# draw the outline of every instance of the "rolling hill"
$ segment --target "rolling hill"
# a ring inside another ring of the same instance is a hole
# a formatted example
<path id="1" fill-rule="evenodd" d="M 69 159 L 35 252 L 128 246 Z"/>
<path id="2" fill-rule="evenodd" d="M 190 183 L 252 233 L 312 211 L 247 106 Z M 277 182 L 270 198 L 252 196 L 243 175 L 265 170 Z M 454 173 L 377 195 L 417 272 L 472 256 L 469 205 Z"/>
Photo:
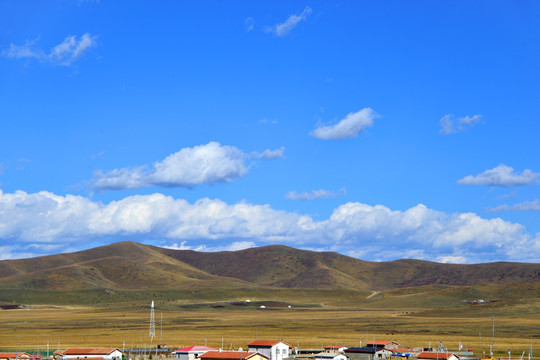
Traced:
<path id="1" fill-rule="evenodd" d="M 200 297 L 204 297 L 205 291 L 214 293 L 220 289 L 231 291 L 273 291 L 298 290 L 355 292 L 386 291 L 411 292 L 411 289 L 431 289 L 435 286 L 450 287 L 475 287 L 498 286 L 502 289 L 511 284 L 533 284 L 533 295 L 540 287 L 540 264 L 500 262 L 470 265 L 443 264 L 416 260 L 400 260 L 389 262 L 368 262 L 331 252 L 313 252 L 275 245 L 230 252 L 209 253 L 183 250 L 174 250 L 128 242 L 121 242 L 84 251 L 26 259 L 0 261 L 0 302 L 15 301 L 17 296 L 3 298 L 1 294 L 20 294 L 58 292 L 68 293 L 99 290 L 118 291 L 125 293 L 147 291 L 197 290 Z"/>

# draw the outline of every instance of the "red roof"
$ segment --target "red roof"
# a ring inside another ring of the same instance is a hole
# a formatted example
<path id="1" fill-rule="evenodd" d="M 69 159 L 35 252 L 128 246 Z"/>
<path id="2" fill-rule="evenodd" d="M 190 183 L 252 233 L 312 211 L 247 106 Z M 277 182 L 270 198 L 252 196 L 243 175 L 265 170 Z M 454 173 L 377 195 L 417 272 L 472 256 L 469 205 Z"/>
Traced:
<path id="1" fill-rule="evenodd" d="M 218 349 L 210 347 L 198 345 L 195 345 L 191 346 L 175 350 L 175 352 L 179 352 L 202 351 L 217 351 Z"/>
<path id="2" fill-rule="evenodd" d="M 0 353 L 0 357 L 1 359 L 14 358 L 12 359 L 24 357 L 26 358 L 31 356 L 30 355 L 24 352 L 14 352 L 10 353 Z"/>
<path id="3" fill-rule="evenodd" d="M 439 352 L 440 353 L 434 352 L 422 352 L 416 357 L 419 359 L 444 359 L 444 360 L 448 359 L 454 355 L 453 353 Z"/>
<path id="4" fill-rule="evenodd" d="M 370 345 L 377 345 L 384 346 L 388 344 L 388 343 L 392 343 L 394 341 L 372 341 L 367 343 L 368 347 Z"/>
<path id="5" fill-rule="evenodd" d="M 267 359 L 269 358 L 257 352 L 250 352 L 228 351 L 209 351 L 199 356 L 199 359 L 203 359 L 236 360 L 246 360 L 250 358 L 255 355 L 259 355 Z"/>
<path id="6" fill-rule="evenodd" d="M 84 356 L 93 355 L 108 355 L 119 349 L 113 348 L 71 348 L 64 351 L 64 355 L 72 356 L 75 355 L 86 355 Z"/>
<path id="7" fill-rule="evenodd" d="M 290 345 L 282 341 L 268 340 L 255 340 L 248 344 L 248 347 L 271 347 L 279 343 L 282 343 L 290 347 Z"/>

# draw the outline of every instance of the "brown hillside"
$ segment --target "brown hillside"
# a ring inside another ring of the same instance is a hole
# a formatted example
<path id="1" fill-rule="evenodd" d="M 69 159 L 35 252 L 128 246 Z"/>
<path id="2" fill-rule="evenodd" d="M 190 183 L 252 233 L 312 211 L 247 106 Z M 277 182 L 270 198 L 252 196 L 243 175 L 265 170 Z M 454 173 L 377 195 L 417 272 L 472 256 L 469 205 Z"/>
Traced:
<path id="1" fill-rule="evenodd" d="M 366 277 L 371 273 L 371 263 L 330 252 L 315 252 L 295 249 L 284 246 L 272 245 L 232 252 L 205 253 L 192 251 L 183 251 L 162 249 L 163 253 L 199 269 L 215 275 L 230 277 L 265 286 L 274 286 L 288 288 L 344 288 L 367 289 Z"/>
<path id="2" fill-rule="evenodd" d="M 400 260 L 388 262 L 367 262 L 331 252 L 315 252 L 295 249 L 283 246 L 273 245 L 232 252 L 204 253 L 191 251 L 161 250 L 169 256 L 212 274 L 236 278 L 261 285 L 291 288 L 352 288 L 361 290 L 368 289 L 380 290 L 437 284 L 462 286 L 467 285 L 502 284 L 540 281 L 540 264 L 515 263 L 503 262 L 468 265 L 445 264 L 416 260 Z"/>
<path id="3" fill-rule="evenodd" d="M 512 263 L 501 262 L 470 265 L 454 265 L 415 260 L 401 260 L 381 263 L 364 261 L 331 252 L 313 252 L 275 245 L 230 252 L 209 253 L 167 249 L 130 242 L 123 242 L 79 252 L 26 259 L 0 261 L 0 288 L 61 290 L 107 288 L 128 290 L 206 288 L 279 288 L 367 290 L 383 290 L 434 285 L 461 286 L 540 282 L 540 264 Z"/>
<path id="4" fill-rule="evenodd" d="M 52 290 L 104 288 L 121 289 L 178 289 L 189 286 L 196 287 L 211 287 L 221 284 L 234 287 L 249 285 L 234 279 L 225 279 L 209 274 L 162 254 L 153 247 L 130 242 L 124 242 L 74 253 L 48 256 L 28 259 L 0 261 L 0 287 L 9 288 L 43 289 Z"/>

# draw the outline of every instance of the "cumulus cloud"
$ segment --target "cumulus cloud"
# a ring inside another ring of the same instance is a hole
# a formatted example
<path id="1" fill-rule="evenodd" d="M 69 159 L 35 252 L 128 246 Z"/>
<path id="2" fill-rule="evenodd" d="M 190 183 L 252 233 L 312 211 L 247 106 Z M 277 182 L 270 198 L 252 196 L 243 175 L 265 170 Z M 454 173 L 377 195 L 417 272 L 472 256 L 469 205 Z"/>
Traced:
<path id="1" fill-rule="evenodd" d="M 96 46 L 96 37 L 88 33 L 84 33 L 78 40 L 76 36 L 72 35 L 66 37 L 63 42 L 55 46 L 48 52 L 46 52 L 36 46 L 37 42 L 39 41 L 39 37 L 32 41 L 28 41 L 23 45 L 18 45 L 10 44 L 9 49 L 3 51 L 2 55 L 9 58 L 19 59 L 28 58 L 33 58 L 42 61 L 48 62 L 59 65 L 69 66 L 78 59 L 90 48 Z"/>
<path id="2" fill-rule="evenodd" d="M 522 211 L 540 211 L 540 201 L 539 199 L 535 199 L 532 201 L 527 201 L 520 203 L 512 205 L 510 205 L 504 204 L 496 207 L 490 208 L 486 210 L 492 212 L 511 211 L 515 211 L 513 212 Z"/>
<path id="3" fill-rule="evenodd" d="M 108 190 L 131 189 L 147 187 L 191 187 L 197 185 L 224 182 L 229 182 L 242 177 L 248 173 L 249 169 L 246 163 L 246 159 L 253 158 L 273 159 L 283 156 L 284 148 L 277 150 L 267 150 L 262 153 L 254 153 L 249 156 L 234 146 L 223 146 L 217 142 L 210 143 L 189 148 L 184 148 L 161 161 L 156 163 L 150 168 L 146 166 L 141 166 L 133 168 L 127 168 L 115 169 L 109 172 L 97 171 L 90 183 L 92 188 L 99 190 Z"/>
<path id="4" fill-rule="evenodd" d="M 297 15 L 295 14 L 291 15 L 285 22 L 267 28 L 267 32 L 271 32 L 277 36 L 282 37 L 286 35 L 291 31 L 302 21 L 306 20 L 309 15 L 311 14 L 312 10 L 310 7 L 306 7 L 301 13 Z"/>
<path id="5" fill-rule="evenodd" d="M 330 191 L 322 189 L 318 190 L 314 190 L 310 192 L 299 193 L 295 191 L 290 191 L 285 195 L 285 199 L 290 200 L 311 200 L 327 198 L 336 198 L 346 194 L 345 188 L 343 188 L 338 191 Z"/>
<path id="6" fill-rule="evenodd" d="M 354 113 L 350 113 L 336 124 L 332 125 L 319 125 L 309 134 L 316 138 L 326 140 L 339 140 L 356 137 L 357 136 L 368 127 L 373 126 L 374 119 L 378 117 L 378 114 L 370 108 L 366 108 Z"/>
<path id="7" fill-rule="evenodd" d="M 540 178 L 540 173 L 536 173 L 528 169 L 525 170 L 520 173 L 514 172 L 514 168 L 501 164 L 492 169 L 484 171 L 484 172 L 475 176 L 469 175 L 457 181 L 457 184 L 462 185 L 478 185 L 493 186 L 510 187 L 528 185 L 538 181 Z"/>
<path id="8" fill-rule="evenodd" d="M 451 114 L 447 114 L 440 119 L 440 124 L 441 128 L 438 133 L 446 135 L 452 134 L 464 131 L 480 122 L 483 116 L 479 115 L 468 116 L 457 118 Z"/>
<path id="9" fill-rule="evenodd" d="M 382 261 L 418 254 L 427 260 L 470 262 L 481 262 L 496 260 L 540 261 L 540 236 L 530 236 L 523 225 L 498 219 L 484 219 L 473 213 L 447 214 L 418 205 L 404 211 L 390 209 L 384 206 L 349 202 L 335 208 L 330 217 L 324 220 L 316 220 L 310 216 L 273 209 L 268 205 L 256 205 L 243 202 L 228 204 L 220 200 L 203 198 L 193 203 L 160 194 L 130 196 L 107 204 L 92 201 L 84 197 L 71 195 L 61 196 L 46 191 L 31 194 L 21 191 L 6 193 L 0 192 L 0 246 L 19 246 L 18 252 L 26 252 L 29 244 L 58 245 L 76 247 L 98 239 L 131 240 L 169 242 L 176 248 L 187 248 L 201 248 L 201 242 L 209 245 L 203 249 L 221 248 L 238 249 L 263 244 L 279 244 L 307 248 L 328 248 L 345 253 L 370 249 L 368 253 L 377 253 Z M 9 249 L 2 249 L 3 257 L 14 252 Z"/>

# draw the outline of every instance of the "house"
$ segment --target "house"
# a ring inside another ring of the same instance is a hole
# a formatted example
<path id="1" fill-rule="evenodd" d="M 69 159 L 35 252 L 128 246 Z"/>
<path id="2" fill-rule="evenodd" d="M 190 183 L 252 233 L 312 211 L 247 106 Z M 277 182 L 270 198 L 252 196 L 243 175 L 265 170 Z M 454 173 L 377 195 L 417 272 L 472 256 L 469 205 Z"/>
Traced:
<path id="1" fill-rule="evenodd" d="M 209 351 L 217 351 L 218 349 L 210 347 L 204 346 L 195 345 L 175 350 L 173 354 L 177 360 L 195 360 L 201 355 Z"/>
<path id="2" fill-rule="evenodd" d="M 54 360 L 62 360 L 63 358 L 64 350 L 56 350 L 55 352 L 54 350 L 53 356 Z"/>
<path id="3" fill-rule="evenodd" d="M 347 356 L 346 356 L 342 353 L 336 352 L 326 351 L 315 355 L 314 359 L 317 360 L 347 360 Z"/>
<path id="4" fill-rule="evenodd" d="M 199 356 L 198 359 L 205 360 L 269 360 L 268 357 L 256 352 L 232 351 L 208 351 Z"/>
<path id="5" fill-rule="evenodd" d="M 271 360 L 281 360 L 289 358 L 290 352 L 290 345 L 285 343 L 281 341 L 263 340 L 255 340 L 248 344 L 248 351 L 253 352 L 258 352 L 263 355 L 267 357 Z"/>
<path id="6" fill-rule="evenodd" d="M 14 352 L 10 353 L 0 353 L 0 360 L 14 360 L 21 359 L 25 360 L 30 359 L 31 356 L 28 354 L 24 352 Z"/>
<path id="7" fill-rule="evenodd" d="M 444 352 L 420 352 L 422 353 L 418 354 L 417 359 L 422 360 L 459 360 L 459 357 L 452 353 Z"/>
<path id="8" fill-rule="evenodd" d="M 85 359 L 100 360 L 98 359 L 109 360 L 118 360 L 122 359 L 123 352 L 116 348 L 71 348 L 63 351 L 63 360 L 68 360 L 75 359 L 73 360 L 81 359 L 79 360 Z"/>
<path id="9" fill-rule="evenodd" d="M 378 347 L 383 348 L 389 350 L 394 350 L 399 348 L 399 344 L 397 342 L 393 341 L 377 341 L 373 340 L 375 341 L 371 341 L 366 344 L 367 347 Z"/>
<path id="10" fill-rule="evenodd" d="M 372 360 L 376 359 L 385 360 L 391 357 L 393 353 L 391 350 L 385 349 L 381 347 L 368 346 L 366 347 L 353 347 L 345 349 L 344 352 L 347 357 L 352 360 Z"/>

